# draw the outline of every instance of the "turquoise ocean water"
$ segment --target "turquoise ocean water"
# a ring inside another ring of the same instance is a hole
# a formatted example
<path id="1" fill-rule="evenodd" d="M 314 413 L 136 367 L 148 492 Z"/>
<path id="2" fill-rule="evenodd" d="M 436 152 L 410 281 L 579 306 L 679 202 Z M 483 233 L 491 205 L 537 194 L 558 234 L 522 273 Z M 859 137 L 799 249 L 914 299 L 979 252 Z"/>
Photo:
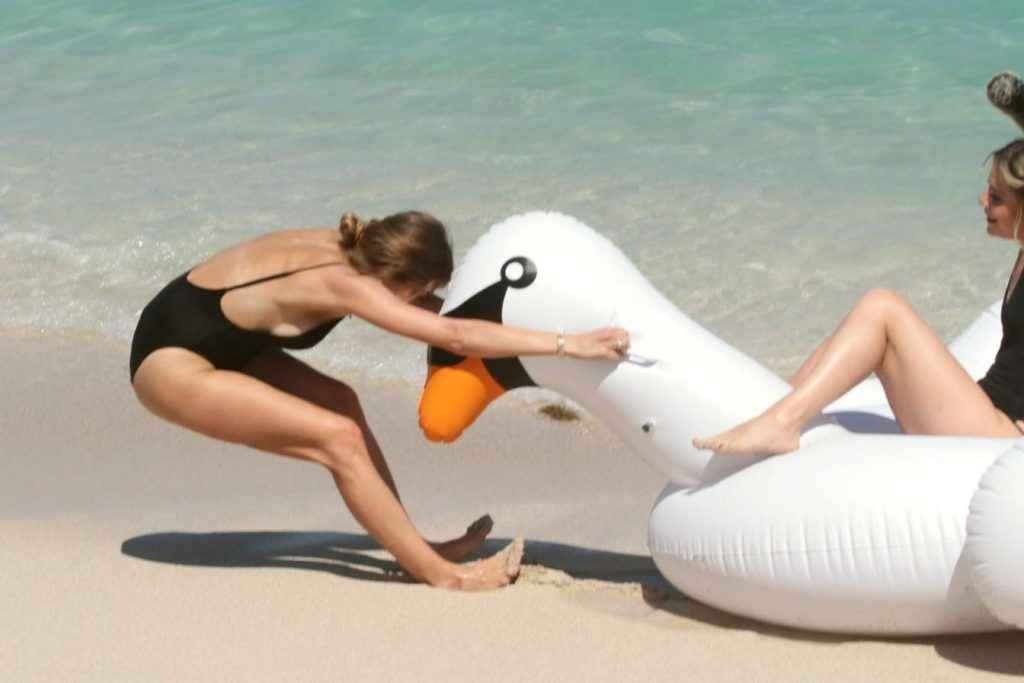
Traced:
<path id="1" fill-rule="evenodd" d="M 898 288 L 948 337 L 999 296 L 1013 258 L 1012 246 L 987 239 L 976 198 L 985 180 L 984 156 L 1017 131 L 984 100 L 987 78 L 1004 69 L 1024 70 L 1024 6 L 1017 0 L 972 3 L 915 0 L 610 3 L 375 2 L 4 0 L 0 13 L 0 327 L 96 334 L 127 341 L 139 310 L 163 283 L 219 247 L 268 229 L 333 224 L 345 209 L 370 217 L 408 208 L 427 209 L 448 223 L 460 254 L 494 221 L 537 207 L 572 213 L 610 237 L 685 311 L 775 370 L 788 373 L 868 286 Z M 358 366 L 387 377 L 418 379 L 423 349 L 348 321 L 316 353 L 341 370 Z"/>

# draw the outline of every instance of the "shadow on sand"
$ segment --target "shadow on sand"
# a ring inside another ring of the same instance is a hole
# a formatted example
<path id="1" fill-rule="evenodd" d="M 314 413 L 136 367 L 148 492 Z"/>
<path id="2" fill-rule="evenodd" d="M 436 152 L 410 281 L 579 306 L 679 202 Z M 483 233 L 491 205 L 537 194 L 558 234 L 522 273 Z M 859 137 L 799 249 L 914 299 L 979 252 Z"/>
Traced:
<path id="1" fill-rule="evenodd" d="M 360 580 L 408 582 L 408 578 L 389 555 L 373 552 L 382 550 L 367 534 L 275 531 L 271 532 L 157 533 L 134 537 L 123 542 L 121 549 L 125 555 L 156 562 L 193 566 L 290 568 L 312 570 Z M 524 561 L 562 571 L 576 579 L 593 579 L 617 583 L 650 583 L 668 588 L 650 557 L 595 550 L 568 545 L 536 541 L 528 543 Z M 484 557 L 501 549 L 512 540 L 491 538 L 474 557 Z"/>
<path id="2" fill-rule="evenodd" d="M 853 641 L 901 642 L 933 646 L 940 656 L 968 668 L 1002 674 L 1024 676 L 1024 631 L 980 635 L 901 639 L 815 633 L 762 623 L 723 612 L 688 598 L 666 582 L 649 556 L 605 551 L 558 543 L 528 541 L 523 563 L 563 572 L 573 579 L 602 581 L 612 584 L 639 584 L 645 603 L 654 610 L 725 629 L 750 631 L 774 638 L 836 644 Z M 389 556 L 381 554 L 380 546 L 366 534 L 275 531 L 271 532 L 157 533 L 134 537 L 125 541 L 121 548 L 125 555 L 156 562 L 193 566 L 290 568 L 320 571 L 343 577 L 371 581 L 409 582 L 409 578 Z M 477 556 L 487 556 L 503 547 L 512 539 L 489 539 Z"/>

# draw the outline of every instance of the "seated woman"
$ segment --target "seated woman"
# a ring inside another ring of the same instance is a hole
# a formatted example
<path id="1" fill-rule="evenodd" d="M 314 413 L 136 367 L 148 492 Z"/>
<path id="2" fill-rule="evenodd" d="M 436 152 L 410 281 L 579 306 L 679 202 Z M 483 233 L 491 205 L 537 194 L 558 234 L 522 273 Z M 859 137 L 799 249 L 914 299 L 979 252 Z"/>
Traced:
<path id="1" fill-rule="evenodd" d="M 1016 292 L 1024 262 L 1024 250 L 1019 252 L 1004 295 L 1001 315 L 1004 334 L 994 363 L 984 378 L 976 384 L 928 326 L 901 297 L 879 288 L 864 295 L 832 334 L 815 351 L 791 380 L 793 391 L 757 417 L 715 437 L 694 439 L 695 447 L 733 454 L 781 454 L 798 449 L 801 429 L 810 418 L 873 372 L 879 377 L 900 428 L 907 434 L 1019 437 L 1022 433 L 1015 422 L 1024 418 L 1024 294 Z M 979 200 L 986 216 L 988 234 L 1021 244 L 1024 221 L 1024 137 L 992 153 L 989 183 Z"/>
<path id="2" fill-rule="evenodd" d="M 273 232 L 223 250 L 169 283 L 143 310 L 133 339 L 130 366 L 133 388 L 141 403 L 157 416 L 210 437 L 317 463 L 327 468 L 353 515 L 410 575 L 431 585 L 460 589 L 488 589 L 505 585 L 516 576 L 523 545 L 515 542 L 492 558 L 469 564 L 456 564 L 481 546 L 490 529 L 490 518 L 481 518 L 459 539 L 431 546 L 419 535 L 402 508 L 393 478 L 352 388 L 320 373 L 281 350 L 315 346 L 343 317 L 352 314 L 388 331 L 466 355 L 482 357 L 559 354 L 580 358 L 618 359 L 628 346 L 628 335 L 620 328 L 604 328 L 585 334 L 567 335 L 518 329 L 484 321 L 439 317 L 440 300 L 430 293 L 450 279 L 454 261 L 443 224 L 425 213 L 405 212 L 363 224 L 353 213 L 341 217 L 340 230 L 306 229 Z"/>

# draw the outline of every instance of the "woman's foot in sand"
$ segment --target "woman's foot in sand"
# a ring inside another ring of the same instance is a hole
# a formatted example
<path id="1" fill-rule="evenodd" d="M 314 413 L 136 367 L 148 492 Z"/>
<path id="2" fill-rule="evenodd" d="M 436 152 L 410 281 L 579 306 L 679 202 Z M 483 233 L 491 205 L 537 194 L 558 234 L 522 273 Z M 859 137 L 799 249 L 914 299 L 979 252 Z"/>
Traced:
<path id="1" fill-rule="evenodd" d="M 445 542 L 431 543 L 431 547 L 442 557 L 451 562 L 460 562 L 474 553 L 482 546 L 493 527 L 493 521 L 489 515 L 484 515 L 470 525 L 463 536 Z"/>
<path id="2" fill-rule="evenodd" d="M 512 582 L 518 577 L 524 548 L 524 539 L 516 538 L 513 542 L 494 555 L 486 559 L 459 566 L 456 571 L 455 581 L 446 587 L 461 590 L 485 590 L 494 589 L 506 586 Z"/>
<path id="3" fill-rule="evenodd" d="M 799 449 L 800 428 L 784 421 L 772 413 L 765 413 L 714 437 L 693 439 L 693 444 L 696 448 L 711 450 L 718 454 L 746 455 L 750 456 L 783 454 Z"/>

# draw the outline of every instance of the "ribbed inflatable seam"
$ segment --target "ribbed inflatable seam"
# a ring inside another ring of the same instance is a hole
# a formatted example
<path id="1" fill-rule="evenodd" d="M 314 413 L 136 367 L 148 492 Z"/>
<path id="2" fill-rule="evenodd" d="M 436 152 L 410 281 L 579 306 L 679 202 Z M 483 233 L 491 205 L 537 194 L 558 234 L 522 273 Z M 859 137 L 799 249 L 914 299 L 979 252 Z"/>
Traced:
<path id="1" fill-rule="evenodd" d="M 853 526 L 855 521 L 851 517 L 844 526 L 844 530 L 847 536 L 843 547 L 848 549 L 851 559 L 852 575 L 855 581 L 859 581 L 860 577 L 864 575 L 863 568 L 865 553 L 859 553 L 856 551 L 858 540 Z M 868 544 L 873 544 L 877 540 L 868 534 L 867 539 Z"/>
<path id="2" fill-rule="evenodd" d="M 922 551 L 913 552 L 906 556 L 902 564 L 909 572 L 912 584 L 920 584 L 923 580 L 921 569 L 921 555 L 927 556 L 930 549 L 926 546 L 920 545 L 920 529 L 914 516 L 910 510 L 905 509 L 896 514 L 901 521 L 894 525 L 895 528 L 889 531 L 894 534 L 902 532 L 909 547 L 921 548 Z M 898 579 L 896 573 L 899 569 L 893 565 L 892 578 L 894 584 Z M 890 563 L 894 565 L 894 560 L 890 557 Z"/>
<path id="3" fill-rule="evenodd" d="M 937 532 L 939 541 L 935 546 L 935 552 L 938 554 L 937 563 L 929 566 L 942 567 L 955 567 L 956 564 L 951 555 L 947 535 L 949 528 L 949 521 L 947 517 L 940 515 L 938 517 L 938 530 Z M 956 572 L 953 572 L 954 577 Z"/>
<path id="4" fill-rule="evenodd" d="M 851 552 L 860 559 L 855 579 L 858 582 L 863 581 L 865 577 L 872 576 L 880 577 L 885 575 L 886 567 L 879 564 L 876 551 L 877 548 L 888 549 L 891 544 L 887 529 L 878 530 L 878 526 L 872 523 L 871 519 L 851 515 L 850 523 L 851 533 Z M 870 539 L 866 546 L 868 553 L 857 552 L 857 543 L 860 538 Z"/>
<path id="5" fill-rule="evenodd" d="M 855 564 L 853 556 L 847 549 L 849 545 L 842 543 L 842 529 L 828 526 L 828 531 L 826 541 L 841 549 L 839 556 L 844 575 L 850 577 L 855 576 Z"/>
<path id="6" fill-rule="evenodd" d="M 887 520 L 883 514 L 883 523 L 875 527 L 883 532 L 887 544 L 892 543 L 894 539 L 901 539 L 909 545 L 913 543 L 914 538 L 907 515 L 891 514 Z M 911 583 L 917 583 L 917 574 L 913 565 L 913 556 L 917 553 L 911 553 L 909 562 L 902 568 L 905 575 L 909 575 Z M 897 581 L 895 568 L 887 556 L 885 577 L 889 583 Z"/>
<path id="7" fill-rule="evenodd" d="M 912 545 L 916 543 L 918 536 L 916 533 L 915 522 L 909 510 L 904 510 L 903 516 L 906 529 L 907 537 Z M 919 553 L 911 553 L 908 564 L 911 570 L 912 582 L 916 584 L 921 582 L 921 572 L 918 565 Z"/>
<path id="8" fill-rule="evenodd" d="M 966 520 L 949 516 L 944 518 L 945 522 L 942 532 L 942 541 L 948 566 L 955 566 L 965 549 L 967 541 L 966 524 Z M 953 528 L 955 533 L 948 533 L 945 527 L 946 524 Z"/>
<path id="9" fill-rule="evenodd" d="M 875 553 L 883 550 L 904 551 L 918 551 L 922 546 L 909 544 L 885 546 L 866 544 L 849 548 L 829 546 L 818 548 L 813 550 L 803 549 L 799 550 L 786 549 L 766 551 L 720 553 L 716 555 L 682 550 L 674 547 L 658 547 L 654 549 L 657 553 L 687 561 L 693 561 L 703 558 L 727 558 L 745 554 L 752 557 L 762 557 L 766 559 L 770 556 L 781 557 L 790 557 L 798 555 L 820 555 L 824 553 L 838 553 L 844 550 L 848 550 L 855 553 Z"/>
<path id="10" fill-rule="evenodd" d="M 915 565 L 919 573 L 925 576 L 926 580 L 930 580 L 933 569 L 940 566 L 944 566 L 944 559 L 941 546 L 931 541 L 941 529 L 941 515 L 930 516 L 926 519 L 919 516 L 915 519 L 909 510 L 905 513 L 912 518 L 915 528 L 915 532 L 918 538 L 927 543 L 928 550 L 924 558 L 915 558 Z"/>
<path id="11" fill-rule="evenodd" d="M 806 518 L 801 518 L 799 523 L 800 551 L 800 555 L 803 560 L 803 569 L 806 581 L 813 582 L 813 571 L 807 549 L 809 545 L 808 540 L 808 524 Z M 790 567 L 789 572 L 792 576 L 794 567 Z M 831 555 L 826 553 L 826 563 L 828 563 L 828 559 Z"/>
<path id="12" fill-rule="evenodd" d="M 867 576 L 878 576 L 889 580 L 891 569 L 885 561 L 880 561 L 876 549 L 887 549 L 891 547 L 892 541 L 889 528 L 884 525 L 880 526 L 874 523 L 873 518 L 859 520 L 863 526 L 862 534 L 872 539 L 871 548 L 867 558 L 869 565 L 867 573 L 862 571 L 858 578 L 860 580 Z"/>
<path id="13" fill-rule="evenodd" d="M 880 563 L 877 557 L 876 548 L 881 548 L 885 549 L 890 547 L 892 542 L 890 536 L 888 527 L 873 524 L 872 520 L 868 519 L 866 528 L 862 532 L 864 536 L 871 539 L 870 547 L 866 559 L 869 565 L 867 571 L 861 570 L 858 576 L 858 580 L 863 580 L 863 577 L 872 575 L 877 576 L 887 576 L 888 567 Z"/>
<path id="14" fill-rule="evenodd" d="M 953 566 L 949 564 L 946 549 L 946 542 L 942 540 L 943 532 L 946 528 L 945 517 L 941 514 L 935 514 L 922 521 L 921 525 L 927 527 L 924 539 L 929 545 L 929 556 L 924 568 L 928 575 L 928 581 L 933 582 L 937 574 L 943 572 L 943 568 L 949 568 L 948 572 L 951 582 L 953 577 Z"/>
<path id="15" fill-rule="evenodd" d="M 1023 480 L 1016 469 L 1020 461 L 1021 443 L 1019 439 L 1013 447 L 1000 456 L 984 475 L 971 501 L 967 524 L 967 542 L 966 549 L 969 554 L 971 583 L 984 604 L 997 619 L 1008 625 L 1024 628 L 1024 593 L 1021 589 L 1021 577 L 1017 575 L 1024 564 L 1021 555 L 1014 549 L 1020 545 L 1019 527 L 1008 521 L 1021 518 L 1020 494 Z"/>
<path id="16" fill-rule="evenodd" d="M 724 571 L 731 575 L 735 574 L 743 558 L 737 557 L 737 553 L 742 554 L 742 549 L 738 549 L 732 537 L 723 535 L 719 540 L 720 555 L 715 555 L 723 565 Z"/>
<path id="17" fill-rule="evenodd" d="M 723 535 L 718 538 L 718 552 L 713 556 L 720 559 L 723 564 L 724 570 L 730 574 L 734 574 L 738 561 L 736 557 L 736 549 L 729 537 Z"/>
<path id="18" fill-rule="evenodd" d="M 929 535 L 926 526 L 930 523 L 915 515 L 910 509 L 903 511 L 906 518 L 912 545 L 926 548 L 925 553 L 913 553 L 910 559 L 915 583 L 927 581 L 928 568 L 932 566 L 931 562 L 934 558 L 935 545 L 927 541 Z"/>
<path id="19" fill-rule="evenodd" d="M 834 541 L 835 547 L 842 549 L 839 554 L 845 577 L 856 577 L 856 563 L 853 555 L 848 549 L 850 544 L 846 543 L 842 543 L 843 530 L 841 528 L 829 527 L 831 531 L 830 541 Z"/>
<path id="20" fill-rule="evenodd" d="M 938 532 L 937 530 L 939 542 L 935 545 L 936 547 L 934 552 L 937 553 L 940 564 L 937 566 L 950 566 L 950 557 L 948 543 L 946 537 L 948 526 L 947 518 L 941 515 L 937 517 Z"/>
<path id="21" fill-rule="evenodd" d="M 842 542 L 843 530 L 834 526 L 826 526 L 828 532 L 825 538 L 826 544 L 836 547 L 840 549 L 839 558 L 846 576 L 852 576 L 854 572 L 852 564 L 852 557 L 846 550 L 848 545 Z"/>
<path id="22" fill-rule="evenodd" d="M 955 562 L 951 562 L 952 557 L 949 552 L 949 544 L 945 536 L 949 528 L 949 521 L 946 516 L 937 515 L 937 527 L 938 543 L 933 537 L 932 542 L 935 555 L 935 562 L 929 566 L 934 568 L 945 567 L 955 567 Z"/>
<path id="23" fill-rule="evenodd" d="M 972 498 L 969 508 L 968 521 L 969 528 L 966 551 L 970 553 L 971 564 L 970 571 L 971 581 L 980 597 L 993 613 L 998 617 L 997 610 L 993 610 L 992 605 L 995 591 L 992 581 L 991 564 L 978 558 L 979 542 L 977 525 L 984 524 L 983 510 L 990 504 L 990 500 L 998 496 L 991 483 L 988 474 L 1004 468 L 1001 456 L 991 467 L 981 479 L 978 490 Z M 970 528 L 974 528 L 973 540 Z"/>
<path id="24" fill-rule="evenodd" d="M 742 529 L 738 529 L 734 531 L 730 541 L 730 547 L 734 552 L 737 549 L 742 552 L 742 557 L 737 557 L 737 566 L 742 575 L 747 575 L 748 568 L 746 563 L 749 556 L 749 549 Z"/>

